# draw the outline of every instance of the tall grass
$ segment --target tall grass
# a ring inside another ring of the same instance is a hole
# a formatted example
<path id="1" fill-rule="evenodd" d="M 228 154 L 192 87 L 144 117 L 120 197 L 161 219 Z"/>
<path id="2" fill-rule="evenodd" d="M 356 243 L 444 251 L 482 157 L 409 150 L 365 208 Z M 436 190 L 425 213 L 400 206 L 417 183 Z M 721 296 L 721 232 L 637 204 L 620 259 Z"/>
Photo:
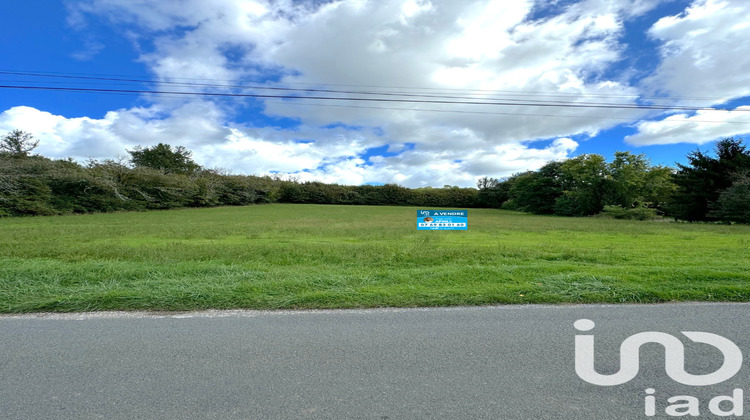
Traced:
<path id="1" fill-rule="evenodd" d="M 537 216 L 491 209 L 469 209 L 469 231 L 416 231 L 416 208 L 274 204 L 259 206 L 7 219 L 0 219 L 0 312 L 120 310 L 187 310 L 213 308 L 339 308 L 396 306 L 479 305 L 505 303 L 622 302 L 660 302 L 673 300 L 750 301 L 750 227 Z"/>

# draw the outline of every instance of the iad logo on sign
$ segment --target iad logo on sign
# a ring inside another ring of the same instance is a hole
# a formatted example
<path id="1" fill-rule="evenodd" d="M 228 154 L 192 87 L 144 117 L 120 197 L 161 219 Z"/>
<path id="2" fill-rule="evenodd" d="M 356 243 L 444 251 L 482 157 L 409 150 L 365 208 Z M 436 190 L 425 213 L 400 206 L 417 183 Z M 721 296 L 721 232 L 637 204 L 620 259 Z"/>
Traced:
<path id="1" fill-rule="evenodd" d="M 674 381 L 687 386 L 707 386 L 719 384 L 735 376 L 742 369 L 743 355 L 739 347 L 727 338 L 712 333 L 692 331 L 682 331 L 683 335 L 693 342 L 711 345 L 720 352 L 723 358 L 722 366 L 713 372 L 699 375 L 688 373 L 685 368 L 685 346 L 679 338 L 667 333 L 650 331 L 635 334 L 628 337 L 620 344 L 620 370 L 613 374 L 599 374 L 594 367 L 594 336 L 589 334 L 576 334 L 575 339 L 575 370 L 579 378 L 591 384 L 601 386 L 614 386 L 627 383 L 638 375 L 640 368 L 640 350 L 643 345 L 652 343 L 662 345 L 664 352 L 665 374 Z M 708 407 L 711 414 L 723 417 L 732 416 L 742 416 L 744 412 L 744 404 L 743 389 L 735 388 L 730 396 L 720 395 L 709 400 Z M 681 395 L 667 398 L 668 405 L 664 410 L 665 414 L 671 417 L 687 416 L 699 416 L 701 412 L 701 405 L 698 398 L 688 395 Z M 657 414 L 657 406 L 654 388 L 647 388 L 644 403 L 644 415 L 651 417 Z M 596 326 L 592 320 L 580 319 L 574 323 L 574 328 L 580 332 L 590 332 Z M 725 403 L 723 409 L 720 403 Z"/>
<path id="2" fill-rule="evenodd" d="M 417 230 L 468 230 L 468 210 L 417 210 Z"/>

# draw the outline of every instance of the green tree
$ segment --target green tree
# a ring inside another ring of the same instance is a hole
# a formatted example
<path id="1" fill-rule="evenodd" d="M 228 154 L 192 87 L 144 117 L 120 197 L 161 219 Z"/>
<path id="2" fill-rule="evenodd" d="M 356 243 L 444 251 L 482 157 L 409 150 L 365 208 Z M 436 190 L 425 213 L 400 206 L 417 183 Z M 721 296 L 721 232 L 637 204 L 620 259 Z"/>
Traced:
<path id="1" fill-rule="evenodd" d="M 506 182 L 511 182 L 512 186 L 510 190 L 510 198 L 513 208 L 518 210 L 531 212 L 537 214 L 554 214 L 555 202 L 563 193 L 562 179 L 563 175 L 562 167 L 563 163 L 559 162 L 550 162 L 535 172 L 528 172 L 516 175 Z"/>
<path id="2" fill-rule="evenodd" d="M 39 145 L 39 141 L 34 139 L 32 134 L 19 130 L 13 130 L 0 139 L 0 153 L 8 153 L 14 156 L 24 157 Z"/>
<path id="3" fill-rule="evenodd" d="M 133 150 L 127 151 L 131 156 L 130 161 L 137 167 L 143 167 L 160 170 L 167 174 L 190 174 L 202 168 L 192 160 L 192 153 L 183 146 L 178 146 L 173 149 L 170 145 L 159 143 L 158 145 L 148 148 L 142 148 L 138 146 Z"/>
<path id="4" fill-rule="evenodd" d="M 606 162 L 603 156 L 596 154 L 586 154 L 564 161 L 560 166 L 560 182 L 564 192 L 554 203 L 553 212 L 558 215 L 573 216 L 593 215 L 601 211 L 603 207 L 602 200 L 603 196 L 605 179 L 608 173 Z"/>
<path id="5" fill-rule="evenodd" d="M 625 208 L 633 208 L 644 204 L 644 194 L 646 187 L 648 170 L 650 165 L 648 160 L 644 154 L 635 155 L 629 152 L 616 151 L 614 158 L 607 166 L 607 173 L 603 200 L 605 205 L 616 205 Z"/>
<path id="6" fill-rule="evenodd" d="M 671 167 L 659 165 L 649 168 L 645 176 L 645 180 L 641 195 L 643 204 L 647 206 L 656 209 L 663 213 L 667 207 L 669 201 L 675 192 L 677 187 L 673 180 L 675 170 Z"/>
<path id="7" fill-rule="evenodd" d="M 498 208 L 509 198 L 509 190 L 508 185 L 504 185 L 497 179 L 484 176 L 477 181 L 477 187 L 479 191 L 477 195 L 476 204 L 481 207 Z"/>
<path id="8" fill-rule="evenodd" d="M 736 181 L 728 188 L 721 193 L 713 210 L 710 215 L 724 221 L 750 224 L 750 176 L 747 175 Z"/>
<path id="9" fill-rule="evenodd" d="M 498 186 L 499 182 L 499 180 L 494 178 L 488 177 L 484 177 L 480 178 L 477 182 L 477 187 L 480 191 L 483 190 L 493 188 Z"/>
<path id="10" fill-rule="evenodd" d="M 688 155 L 689 165 L 678 164 L 679 170 L 675 175 L 674 179 L 677 189 L 669 205 L 669 213 L 679 219 L 691 221 L 701 221 L 718 220 L 719 214 L 728 217 L 726 213 L 715 213 L 719 206 L 718 201 L 722 193 L 731 187 L 740 174 L 750 171 L 750 154 L 742 143 L 742 139 L 726 138 L 717 143 L 715 149 L 717 158 L 697 150 Z"/>
<path id="11" fill-rule="evenodd" d="M 607 166 L 608 172 L 605 176 L 603 203 L 606 206 L 617 206 L 625 210 L 642 208 L 647 207 L 663 211 L 667 201 L 674 192 L 676 187 L 672 179 L 673 169 L 665 166 L 652 166 L 644 154 L 635 155 L 629 152 L 621 152 L 617 151 L 612 161 Z"/>

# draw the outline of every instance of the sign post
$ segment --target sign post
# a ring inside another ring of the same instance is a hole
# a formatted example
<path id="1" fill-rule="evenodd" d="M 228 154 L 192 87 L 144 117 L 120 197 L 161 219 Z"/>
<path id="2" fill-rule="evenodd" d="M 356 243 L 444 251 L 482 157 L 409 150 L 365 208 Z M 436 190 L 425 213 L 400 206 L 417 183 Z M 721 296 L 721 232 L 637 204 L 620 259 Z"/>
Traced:
<path id="1" fill-rule="evenodd" d="M 417 230 L 468 230 L 468 210 L 417 210 Z"/>

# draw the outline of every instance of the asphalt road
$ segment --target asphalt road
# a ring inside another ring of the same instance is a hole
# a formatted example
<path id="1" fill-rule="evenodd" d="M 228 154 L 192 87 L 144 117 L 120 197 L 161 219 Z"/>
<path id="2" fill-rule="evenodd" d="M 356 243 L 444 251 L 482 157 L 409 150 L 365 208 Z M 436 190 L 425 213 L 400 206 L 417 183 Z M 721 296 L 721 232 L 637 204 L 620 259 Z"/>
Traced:
<path id="1" fill-rule="evenodd" d="M 630 335 L 650 331 L 667 332 L 685 344 L 685 370 L 696 375 L 716 371 L 723 363 L 722 353 L 712 345 L 693 343 L 679 331 L 701 331 L 720 335 L 737 344 L 746 358 L 750 351 L 750 304 L 687 304 L 654 305 L 514 306 L 467 308 L 281 312 L 232 311 L 157 315 L 124 313 L 0 316 L 0 419 L 552 419 L 631 419 L 670 418 L 666 407 L 672 405 L 672 414 L 695 408 L 701 418 L 721 418 L 711 414 L 710 399 L 742 389 L 744 400 L 719 404 L 717 409 L 736 414 L 745 404 L 750 419 L 750 379 L 746 365 L 731 379 L 709 386 L 682 385 L 665 374 L 665 349 L 657 344 L 647 344 L 641 349 L 640 372 L 629 382 L 614 386 L 596 386 L 581 379 L 575 372 L 575 334 L 594 334 L 596 370 L 606 375 L 619 370 L 619 345 Z M 595 322 L 595 329 L 583 333 L 574 328 L 574 321 L 585 318 Z M 646 389 L 653 389 L 655 416 L 647 416 Z M 690 395 L 694 401 L 667 402 L 670 397 Z"/>

